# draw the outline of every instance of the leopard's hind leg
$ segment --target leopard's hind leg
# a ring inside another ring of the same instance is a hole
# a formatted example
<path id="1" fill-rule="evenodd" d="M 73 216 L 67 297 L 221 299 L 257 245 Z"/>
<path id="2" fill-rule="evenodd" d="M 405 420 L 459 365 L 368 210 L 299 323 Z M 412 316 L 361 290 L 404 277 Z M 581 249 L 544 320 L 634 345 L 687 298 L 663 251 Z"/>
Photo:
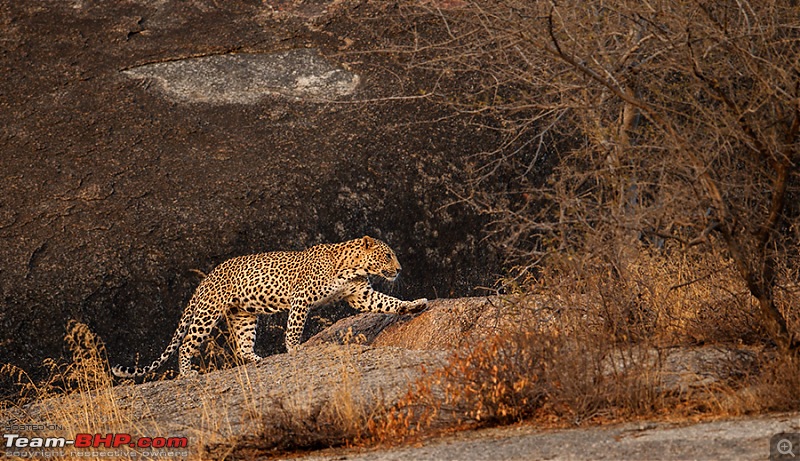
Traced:
<path id="1" fill-rule="evenodd" d="M 253 314 L 239 311 L 228 315 L 228 323 L 231 333 L 235 340 L 239 355 L 242 360 L 248 362 L 261 360 L 261 357 L 255 354 L 254 348 L 258 317 Z"/>
<path id="2" fill-rule="evenodd" d="M 196 370 L 192 370 L 191 365 L 192 358 L 199 355 L 200 347 L 207 339 L 212 329 L 219 321 L 222 316 L 222 309 L 207 302 L 198 302 L 193 320 L 179 349 L 179 372 L 181 376 L 192 375 L 198 374 Z"/>

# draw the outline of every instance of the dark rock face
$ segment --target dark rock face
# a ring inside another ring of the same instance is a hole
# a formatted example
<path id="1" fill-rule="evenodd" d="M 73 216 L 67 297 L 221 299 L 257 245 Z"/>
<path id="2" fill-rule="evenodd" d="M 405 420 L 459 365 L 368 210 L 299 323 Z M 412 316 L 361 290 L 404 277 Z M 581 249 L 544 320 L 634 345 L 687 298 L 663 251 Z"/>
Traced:
<path id="1" fill-rule="evenodd" d="M 164 348 L 199 278 L 192 270 L 207 271 L 231 256 L 281 249 L 299 249 L 318 243 L 344 240 L 368 234 L 388 241 L 404 265 L 404 283 L 392 291 L 399 297 L 467 295 L 473 287 L 491 282 L 499 268 L 495 254 L 480 243 L 482 223 L 468 208 L 451 204 L 447 184 L 460 181 L 461 159 L 492 146 L 493 135 L 470 128 L 467 121 L 422 98 L 394 98 L 427 88 L 426 75 L 403 71 L 386 53 L 361 53 L 378 43 L 380 20 L 360 21 L 346 2 L 330 13 L 321 8 L 311 17 L 273 11 L 261 2 L 226 2 L 222 11 L 217 2 L 141 1 L 11 2 L 0 7 L 0 64 L 4 77 L 0 82 L 0 241 L 0 360 L 33 370 L 44 358 L 60 356 L 67 319 L 84 321 L 107 342 L 111 362 L 150 361 Z M 164 94 L 151 79 L 133 79 L 127 74 L 144 65 L 189 57 L 221 55 L 231 51 L 259 54 L 314 47 L 337 69 L 347 69 L 360 78 L 354 93 L 336 101 L 310 102 L 278 95 L 262 95 L 251 101 L 188 102 Z M 262 347 L 272 352 L 282 350 L 282 332 L 272 327 Z"/>

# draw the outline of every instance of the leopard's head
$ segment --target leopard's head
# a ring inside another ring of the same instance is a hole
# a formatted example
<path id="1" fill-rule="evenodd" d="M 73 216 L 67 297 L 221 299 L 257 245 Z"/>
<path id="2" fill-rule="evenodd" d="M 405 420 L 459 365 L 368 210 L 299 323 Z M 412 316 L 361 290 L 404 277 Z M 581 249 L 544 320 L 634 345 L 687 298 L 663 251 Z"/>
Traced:
<path id="1" fill-rule="evenodd" d="M 401 266 L 396 256 L 392 250 L 388 245 L 381 241 L 365 235 L 364 237 L 355 241 L 356 245 L 358 245 L 362 254 L 360 261 L 361 268 L 366 271 L 366 275 L 373 275 L 382 277 L 391 282 L 395 280 L 401 271 Z"/>

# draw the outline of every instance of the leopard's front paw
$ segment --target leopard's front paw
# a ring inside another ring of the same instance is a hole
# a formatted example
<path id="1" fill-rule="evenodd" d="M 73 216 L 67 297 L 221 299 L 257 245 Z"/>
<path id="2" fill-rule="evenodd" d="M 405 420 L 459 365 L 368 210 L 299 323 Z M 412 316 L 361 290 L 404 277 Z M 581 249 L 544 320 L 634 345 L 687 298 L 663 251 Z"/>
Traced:
<path id="1" fill-rule="evenodd" d="M 427 298 L 422 298 L 412 301 L 403 309 L 402 313 L 415 313 L 419 312 L 423 310 L 427 307 L 428 303 Z"/>

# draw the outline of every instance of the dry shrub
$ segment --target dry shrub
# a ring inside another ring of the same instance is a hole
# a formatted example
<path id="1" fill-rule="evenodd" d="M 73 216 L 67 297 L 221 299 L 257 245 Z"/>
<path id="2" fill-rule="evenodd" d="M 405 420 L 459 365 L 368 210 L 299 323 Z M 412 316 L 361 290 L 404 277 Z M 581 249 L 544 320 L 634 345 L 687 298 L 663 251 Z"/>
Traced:
<path id="1" fill-rule="evenodd" d="M 658 249 L 643 245 L 633 245 L 622 256 L 598 252 L 580 257 L 569 255 L 554 255 L 538 280 L 527 287 L 530 291 L 543 292 L 561 299 L 561 304 L 568 307 L 564 314 L 571 316 L 571 321 L 563 324 L 568 329 L 588 324 L 602 329 L 608 340 L 624 343 L 646 342 L 653 345 L 666 346 L 682 344 L 731 343 L 761 343 L 766 339 L 747 288 L 730 261 L 715 253 L 669 248 Z M 788 311 L 791 305 L 785 302 L 778 303 Z"/>
<path id="2" fill-rule="evenodd" d="M 426 22 L 411 36 L 400 36 L 392 48 L 414 67 L 427 69 L 439 76 L 433 98 L 471 117 L 470 122 L 499 134 L 497 148 L 463 160 L 464 183 L 451 185 L 459 203 L 466 203 L 488 216 L 490 239 L 515 263 L 535 275 L 555 257 L 602 258 L 611 282 L 603 296 L 612 295 L 635 280 L 638 246 L 665 249 L 675 259 L 685 250 L 691 260 L 681 284 L 709 276 L 699 260 L 731 260 L 717 269 L 740 279 L 731 283 L 731 297 L 739 298 L 742 286 L 754 301 L 733 301 L 755 313 L 761 332 L 785 350 L 800 350 L 784 305 L 780 306 L 781 271 L 797 276 L 798 254 L 800 123 L 797 76 L 800 36 L 795 25 L 800 14 L 798 3 L 778 0 L 641 2 L 634 0 L 574 0 L 558 1 L 485 0 L 462 2 L 461 7 L 449 9 L 417 2 L 400 2 L 399 11 L 415 22 Z M 628 299 L 621 299 L 632 321 L 654 325 L 642 297 L 668 295 L 656 289 L 654 293 L 627 291 Z"/>
<path id="3" fill-rule="evenodd" d="M 743 406 L 748 403 L 753 406 L 744 408 L 749 413 L 772 411 L 797 411 L 800 407 L 800 359 L 795 356 L 780 355 L 776 357 L 762 357 L 761 371 L 752 387 L 744 395 L 752 394 L 753 400 L 749 402 L 740 395 L 736 402 Z"/>
<path id="4" fill-rule="evenodd" d="M 404 397 L 385 413 L 371 420 L 361 443 L 388 445 L 411 442 L 449 430 L 529 421 L 540 427 L 567 427 L 647 419 L 679 420 L 757 414 L 769 411 L 793 411 L 800 408 L 800 367 L 797 361 L 771 350 L 761 351 L 751 362 L 709 358 L 720 361 L 712 366 L 724 372 L 704 386 L 688 389 L 664 381 L 674 370 L 665 373 L 669 351 L 639 344 L 621 344 L 605 340 L 603 334 L 589 331 L 560 334 L 553 331 L 541 331 L 525 328 L 515 333 L 505 333 L 454 354 L 446 367 L 428 374 L 415 383 Z"/>
<path id="5" fill-rule="evenodd" d="M 651 326 L 647 333 L 657 336 L 662 344 L 755 341 L 764 336 L 753 327 L 758 325 L 747 288 L 730 263 L 716 254 L 704 252 L 661 250 L 647 248 L 639 252 L 636 258 L 628 264 L 624 280 L 618 281 L 622 288 L 636 294 L 643 309 L 650 314 Z"/>
<path id="6" fill-rule="evenodd" d="M 471 344 L 455 352 L 445 368 L 430 373 L 415 383 L 404 397 L 386 413 L 370 422 L 368 441 L 387 445 L 427 436 L 433 432 L 466 426 L 506 424 L 525 420 L 551 426 L 606 423 L 646 418 L 675 419 L 744 415 L 779 410 L 788 411 L 800 409 L 800 365 L 795 357 L 781 354 L 765 338 L 747 290 L 729 260 L 706 252 L 673 252 L 668 248 L 657 250 L 645 246 L 593 260 L 601 251 L 581 258 L 574 255 L 555 258 L 536 280 L 513 278 L 515 291 L 547 296 L 556 307 L 543 316 L 541 312 L 529 312 L 528 322 L 505 330 L 489 340 Z M 697 351 L 706 363 L 689 367 L 674 363 L 673 351 Z M 714 378 L 697 387 L 681 387 L 681 378 L 692 382 L 692 374 L 709 372 Z M 716 344 L 715 350 L 732 351 L 728 354 L 702 355 L 704 344 Z M 677 373 L 684 373 L 678 381 L 664 381 Z M 781 304 L 791 300 L 791 292 L 787 290 Z M 753 344 L 741 352 L 744 343 Z M 667 368 L 668 356 L 673 363 Z"/>
<path id="7" fill-rule="evenodd" d="M 730 375 L 724 383 L 716 386 L 702 399 L 697 399 L 693 403 L 696 408 L 705 413 L 715 416 L 732 416 L 755 415 L 771 412 L 796 412 L 800 407 L 800 360 L 795 356 L 778 353 L 774 348 L 760 351 L 748 368 L 738 368 L 733 364 Z"/>
<path id="8" fill-rule="evenodd" d="M 631 352 L 612 362 L 608 359 L 610 349 L 586 337 L 525 329 L 511 334 L 503 334 L 454 354 L 447 366 L 420 379 L 388 413 L 370 423 L 370 440 L 375 443 L 395 443 L 412 439 L 439 429 L 470 426 L 505 424 L 532 419 L 549 424 L 559 425 L 580 423 L 586 421 L 602 421 L 653 415 L 674 404 L 678 397 L 660 389 L 658 375 L 649 369 L 651 362 Z"/>

